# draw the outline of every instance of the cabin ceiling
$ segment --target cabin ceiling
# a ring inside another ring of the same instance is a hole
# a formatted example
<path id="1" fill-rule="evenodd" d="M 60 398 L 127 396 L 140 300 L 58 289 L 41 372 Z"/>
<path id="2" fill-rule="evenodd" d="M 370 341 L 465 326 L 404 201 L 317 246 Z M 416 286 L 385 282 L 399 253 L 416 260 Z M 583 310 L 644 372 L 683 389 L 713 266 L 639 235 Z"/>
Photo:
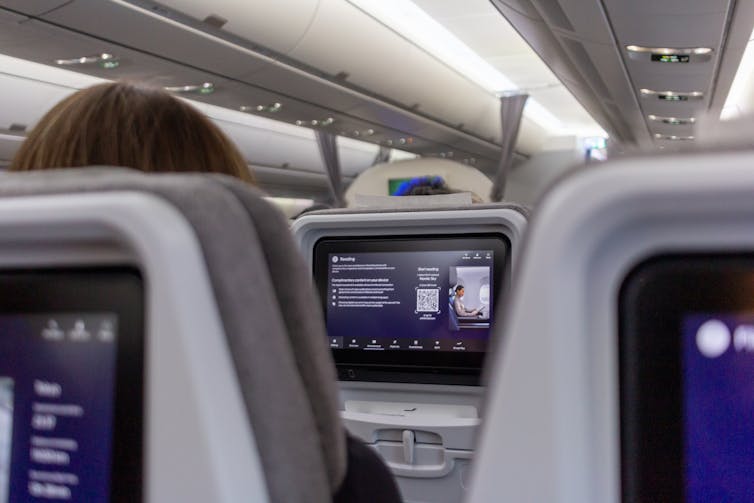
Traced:
<path id="1" fill-rule="evenodd" d="M 627 147 L 680 149 L 693 143 L 694 125 L 679 123 L 675 119 L 710 117 L 718 120 L 754 23 L 754 2 L 741 0 L 504 0 L 490 0 L 528 42 L 561 81 L 608 132 L 612 138 Z M 630 45 L 657 48 L 712 48 L 709 57 L 691 56 L 688 62 L 653 62 L 651 53 L 631 53 L 626 48 Z M 657 95 L 644 93 L 642 89 L 664 92 L 673 91 L 703 93 L 698 99 L 667 101 Z"/>
<path id="2" fill-rule="evenodd" d="M 423 109 L 423 104 L 398 102 L 349 81 L 349 76 L 303 65 L 277 51 L 240 37 L 229 31 L 191 17 L 153 2 L 109 0 L 0 0 L 0 53 L 49 65 L 56 60 L 95 54 L 108 53 L 118 56 L 118 68 L 104 69 L 95 64 L 75 66 L 75 71 L 109 79 L 134 79 L 162 86 L 175 86 L 213 82 L 215 91 L 210 94 L 191 94 L 188 98 L 235 110 L 247 105 L 251 112 L 276 120 L 312 128 L 326 128 L 342 136 L 400 149 L 423 156 L 448 156 L 492 174 L 499 159 L 499 120 L 494 106 L 484 105 L 486 126 L 475 129 L 466 124 L 453 124 Z M 269 40 L 280 49 L 300 46 L 270 31 Z M 480 115 L 457 104 L 461 112 Z M 275 103 L 281 104 L 278 110 L 270 111 Z"/>
<path id="3" fill-rule="evenodd" d="M 497 165 L 501 132 L 494 95 L 358 8 L 356 0 L 255 0 L 253 14 L 247 3 L 230 0 L 161 0 L 0 0 L 0 53 L 53 66 L 55 60 L 104 53 L 119 57 L 118 68 L 104 69 L 97 64 L 76 66 L 74 71 L 109 79 L 134 79 L 166 87 L 213 82 L 215 92 L 185 97 L 233 110 L 245 107 L 250 113 L 307 128 L 325 128 L 339 135 L 427 156 L 448 156 L 492 173 Z M 415 4 L 523 90 L 570 128 L 593 127 L 595 119 L 620 147 L 679 149 L 694 142 L 680 140 L 695 136 L 694 125 L 675 120 L 719 115 L 754 24 L 754 2 L 737 0 L 487 0 L 414 0 Z M 711 47 L 710 57 L 691 56 L 688 63 L 655 62 L 649 53 L 631 54 L 626 48 L 630 45 L 664 48 Z M 524 119 L 518 153 L 534 152 L 546 144 L 549 132 Z M 699 92 L 699 99 L 667 101 L 641 90 Z"/>
<path id="4" fill-rule="evenodd" d="M 412 0 L 419 6 L 462 41 L 495 69 L 507 77 L 514 84 L 514 88 L 525 92 L 543 107 L 560 123 L 563 130 L 580 137 L 603 136 L 604 131 L 551 70 L 516 31 L 507 20 L 502 17 L 489 0 Z"/>

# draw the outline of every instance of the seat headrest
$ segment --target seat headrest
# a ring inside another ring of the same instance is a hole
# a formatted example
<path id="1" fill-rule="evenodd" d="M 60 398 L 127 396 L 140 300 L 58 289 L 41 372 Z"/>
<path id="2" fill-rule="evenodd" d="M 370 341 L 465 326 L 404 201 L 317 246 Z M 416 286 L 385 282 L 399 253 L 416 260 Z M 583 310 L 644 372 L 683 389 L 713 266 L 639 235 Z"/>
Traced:
<path id="1" fill-rule="evenodd" d="M 150 193 L 165 200 L 181 212 L 195 232 L 202 250 L 230 351 L 264 469 L 271 500 L 288 502 L 327 501 L 340 485 L 346 473 L 345 435 L 339 418 L 334 365 L 327 347 L 323 320 L 307 268 L 290 235 L 285 217 L 265 201 L 257 190 L 233 178 L 215 174 L 148 174 L 121 168 L 83 168 L 6 174 L 0 175 L 0 197 L 9 197 L 118 191 Z"/>

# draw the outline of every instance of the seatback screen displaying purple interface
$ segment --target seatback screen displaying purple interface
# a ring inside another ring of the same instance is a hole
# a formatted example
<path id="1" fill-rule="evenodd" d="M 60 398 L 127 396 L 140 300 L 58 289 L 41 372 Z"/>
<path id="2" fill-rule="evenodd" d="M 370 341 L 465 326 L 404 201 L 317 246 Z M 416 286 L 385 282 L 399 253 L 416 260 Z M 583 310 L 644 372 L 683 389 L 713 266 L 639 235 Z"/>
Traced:
<path id="1" fill-rule="evenodd" d="M 629 503 L 660 501 L 674 503 L 698 503 L 715 501 L 737 503 L 754 502 L 754 349 L 754 256 L 747 254 L 692 254 L 659 256 L 638 265 L 626 278 L 619 296 L 619 334 L 622 502 Z"/>
<path id="2" fill-rule="evenodd" d="M 86 313 L 70 314 L 50 313 L 46 315 L 0 316 L 0 479 L 0 502 L 45 499 L 65 501 L 105 501 L 109 500 L 112 445 L 117 326 L 117 318 L 111 313 Z"/>
<path id="3" fill-rule="evenodd" d="M 754 313 L 736 315 L 717 313 L 715 314 L 689 314 L 683 319 L 682 365 L 684 452 L 686 500 L 690 503 L 717 501 L 734 502 L 754 502 L 754 383 Z"/>
<path id="4" fill-rule="evenodd" d="M 509 266 L 509 242 L 500 234 L 450 237 L 402 237 L 327 239 L 317 242 L 314 251 L 314 274 L 326 321 L 328 341 L 343 378 L 359 379 L 359 374 L 370 380 L 379 369 L 406 372 L 430 372 L 436 378 L 453 373 L 477 376 L 497 321 L 495 307 L 504 293 L 509 276 L 505 272 Z"/>
<path id="5" fill-rule="evenodd" d="M 85 502 L 140 502 L 142 493 L 143 369 L 143 294 L 140 273 L 129 268 L 86 269 L 0 273 L 0 503 L 14 503 L 38 501 Z"/>

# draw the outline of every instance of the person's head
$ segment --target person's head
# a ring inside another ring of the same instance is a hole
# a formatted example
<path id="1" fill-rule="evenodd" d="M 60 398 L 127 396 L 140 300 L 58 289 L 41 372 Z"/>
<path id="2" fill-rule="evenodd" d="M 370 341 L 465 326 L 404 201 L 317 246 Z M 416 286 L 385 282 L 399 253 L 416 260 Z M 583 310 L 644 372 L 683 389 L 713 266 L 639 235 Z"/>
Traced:
<path id="1" fill-rule="evenodd" d="M 212 172 L 228 174 L 249 182 L 252 178 L 245 161 L 232 141 L 204 115 L 193 107 L 162 90 L 131 83 L 117 82 L 101 84 L 78 91 L 55 105 L 31 131 L 10 165 L 10 170 L 19 171 L 100 165 L 128 167 L 148 172 Z"/>
<path id="2" fill-rule="evenodd" d="M 457 191 L 450 189 L 443 178 L 439 176 L 421 176 L 401 183 L 396 190 L 394 195 L 399 196 L 412 196 L 435 195 L 442 195 L 455 193 Z"/>
<path id="3" fill-rule="evenodd" d="M 455 289 L 456 296 L 461 297 L 463 297 L 464 293 L 464 288 L 462 285 L 458 285 Z"/>

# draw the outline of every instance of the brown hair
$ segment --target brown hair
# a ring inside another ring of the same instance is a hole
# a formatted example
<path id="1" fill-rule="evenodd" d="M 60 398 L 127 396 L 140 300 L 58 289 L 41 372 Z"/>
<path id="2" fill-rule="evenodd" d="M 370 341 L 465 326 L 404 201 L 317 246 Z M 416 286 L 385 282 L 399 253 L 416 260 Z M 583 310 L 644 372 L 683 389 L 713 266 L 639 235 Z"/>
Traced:
<path id="1" fill-rule="evenodd" d="M 9 169 L 17 171 L 102 165 L 130 167 L 148 172 L 212 172 L 228 174 L 249 182 L 253 181 L 246 163 L 237 148 L 225 134 L 198 110 L 162 90 L 131 83 L 117 82 L 97 85 L 77 92 L 58 103 L 45 115 L 29 134 L 12 161 Z"/>

